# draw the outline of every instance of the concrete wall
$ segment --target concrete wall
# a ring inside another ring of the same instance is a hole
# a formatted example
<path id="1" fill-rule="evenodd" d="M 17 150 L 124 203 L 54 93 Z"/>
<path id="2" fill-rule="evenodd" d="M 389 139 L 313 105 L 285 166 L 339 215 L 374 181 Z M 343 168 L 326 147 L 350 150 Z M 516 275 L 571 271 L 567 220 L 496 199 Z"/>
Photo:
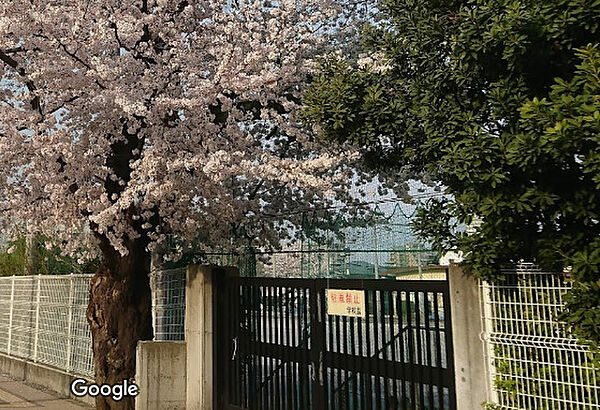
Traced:
<path id="1" fill-rule="evenodd" d="M 212 410 L 214 406 L 214 339 L 216 328 L 215 318 L 216 294 L 217 281 L 229 275 L 237 275 L 238 271 L 234 268 L 225 268 L 212 265 L 193 265 L 188 267 L 186 275 L 186 300 L 185 337 L 187 348 L 187 410 Z"/>
<path id="2" fill-rule="evenodd" d="M 483 330 L 482 325 L 482 315 L 480 302 L 478 281 L 474 278 L 466 275 L 458 265 L 452 264 L 449 269 L 449 281 L 453 339 L 456 388 L 457 408 L 461 410 L 481 410 L 482 404 L 487 398 L 487 391 L 486 358 L 484 354 L 484 343 L 482 339 Z"/>
<path id="3" fill-rule="evenodd" d="M 214 335 L 213 328 L 213 311 L 214 297 L 213 268 L 209 266 L 189 266 L 186 275 L 186 300 L 185 337 L 187 348 L 187 384 L 186 400 L 188 410 L 205 410 L 212 409 L 213 395 L 213 339 Z"/>
<path id="4" fill-rule="evenodd" d="M 61 397 L 74 399 L 85 403 L 94 406 L 95 402 L 94 398 L 88 396 L 84 397 L 77 397 L 71 394 L 70 389 L 71 382 L 76 378 L 83 378 L 80 376 L 74 375 L 60 370 L 37 363 L 27 361 L 3 354 L 0 354 L 0 368 L 2 372 L 15 379 L 46 388 L 51 391 L 56 393 Z"/>
<path id="5" fill-rule="evenodd" d="M 136 353 L 136 372 L 135 381 L 141 391 L 136 398 L 135 410 L 186 410 L 186 342 L 153 342 L 143 341 L 138 343 Z"/>

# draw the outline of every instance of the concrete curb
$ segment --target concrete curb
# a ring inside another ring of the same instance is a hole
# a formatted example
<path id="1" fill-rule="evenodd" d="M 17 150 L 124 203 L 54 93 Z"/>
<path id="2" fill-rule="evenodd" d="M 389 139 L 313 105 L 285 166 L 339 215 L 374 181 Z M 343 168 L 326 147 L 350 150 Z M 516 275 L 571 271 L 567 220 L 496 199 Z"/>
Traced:
<path id="1" fill-rule="evenodd" d="M 95 401 L 93 397 L 77 397 L 71 394 L 70 389 L 70 385 L 73 379 L 83 377 L 76 375 L 67 373 L 67 372 L 41 364 L 27 361 L 0 353 L 0 368 L 2 372 L 11 377 L 24 382 L 43 387 L 55 393 L 59 394 L 61 398 L 70 398 L 89 405 L 95 407 Z M 92 382 L 94 381 L 85 377 L 88 381 Z"/>

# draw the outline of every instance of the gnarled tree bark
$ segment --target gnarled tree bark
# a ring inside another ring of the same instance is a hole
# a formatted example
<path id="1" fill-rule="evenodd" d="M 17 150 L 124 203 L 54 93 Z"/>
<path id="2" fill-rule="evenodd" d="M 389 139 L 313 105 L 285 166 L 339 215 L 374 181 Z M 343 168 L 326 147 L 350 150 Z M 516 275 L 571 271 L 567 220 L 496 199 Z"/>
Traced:
<path id="1" fill-rule="evenodd" d="M 106 383 L 111 384 L 121 383 L 126 379 L 131 381 L 135 373 L 135 354 L 137 342 L 141 340 L 151 340 L 153 336 L 151 309 L 151 295 L 149 278 L 150 264 L 150 255 L 143 240 L 127 240 L 126 245 L 129 253 L 123 256 L 112 247 L 105 238 L 101 238 L 102 260 L 100 267 L 91 280 L 89 305 L 87 311 L 87 317 L 92 335 L 94 356 L 95 378 L 98 384 Z M 96 408 L 100 410 L 133 410 L 135 401 L 134 397 L 125 397 L 119 401 L 96 396 Z"/>

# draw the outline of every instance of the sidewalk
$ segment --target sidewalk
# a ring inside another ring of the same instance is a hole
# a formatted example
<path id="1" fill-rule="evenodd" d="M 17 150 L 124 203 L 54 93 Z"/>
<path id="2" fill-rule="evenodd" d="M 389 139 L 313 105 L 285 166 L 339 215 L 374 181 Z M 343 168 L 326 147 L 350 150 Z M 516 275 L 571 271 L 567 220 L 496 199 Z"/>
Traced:
<path id="1" fill-rule="evenodd" d="M 64 398 L 60 398 L 55 394 L 36 388 L 30 386 L 21 381 L 16 381 L 4 375 L 0 374 L 0 409 L 23 409 L 66 410 L 88 410 L 92 408 L 83 403 L 73 400 Z"/>

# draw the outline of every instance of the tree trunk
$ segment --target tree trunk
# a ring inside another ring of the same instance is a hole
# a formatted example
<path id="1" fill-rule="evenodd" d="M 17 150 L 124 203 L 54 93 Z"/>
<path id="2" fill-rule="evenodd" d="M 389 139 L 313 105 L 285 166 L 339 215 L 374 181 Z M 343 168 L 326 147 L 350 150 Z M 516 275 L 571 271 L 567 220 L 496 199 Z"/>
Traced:
<path id="1" fill-rule="evenodd" d="M 38 242 L 37 238 L 35 234 L 29 234 L 26 236 L 25 257 L 25 275 L 35 275 L 40 274 L 39 269 L 39 257 Z"/>
<path id="2" fill-rule="evenodd" d="M 126 379 L 131 382 L 135 374 L 135 354 L 137 342 L 141 340 L 151 340 L 153 336 L 151 309 L 151 297 L 149 277 L 150 265 L 150 254 L 146 251 L 144 242 L 139 240 L 129 240 L 126 245 L 129 251 L 128 255 L 122 256 L 104 241 L 101 245 L 103 257 L 100 267 L 91 280 L 89 305 L 87 311 L 87 317 L 92 336 L 96 384 L 121 384 Z M 96 408 L 100 410 L 133 410 L 135 401 L 134 397 L 124 397 L 120 402 L 97 395 L 96 400 Z"/>

